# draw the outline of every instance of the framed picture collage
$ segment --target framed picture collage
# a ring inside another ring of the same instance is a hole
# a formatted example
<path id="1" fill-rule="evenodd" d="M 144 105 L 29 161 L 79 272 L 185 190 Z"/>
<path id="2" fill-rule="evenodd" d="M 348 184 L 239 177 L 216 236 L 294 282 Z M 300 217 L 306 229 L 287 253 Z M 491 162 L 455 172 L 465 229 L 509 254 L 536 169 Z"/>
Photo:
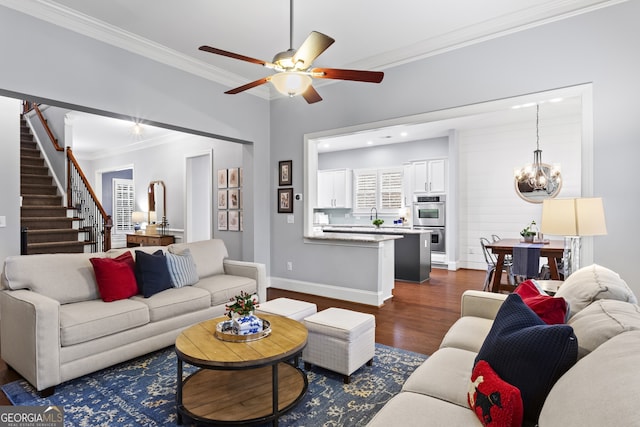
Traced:
<path id="1" fill-rule="evenodd" d="M 277 200 L 278 206 L 277 213 L 293 213 L 293 187 L 288 188 L 277 188 Z M 292 186 L 292 160 L 285 161 L 279 161 L 278 174 L 279 177 L 278 182 L 279 186 Z"/>
<path id="2" fill-rule="evenodd" d="M 230 168 L 228 169 L 219 169 L 217 172 L 217 206 L 218 210 L 217 221 L 217 229 L 221 231 L 243 231 L 242 198 L 242 168 Z"/>

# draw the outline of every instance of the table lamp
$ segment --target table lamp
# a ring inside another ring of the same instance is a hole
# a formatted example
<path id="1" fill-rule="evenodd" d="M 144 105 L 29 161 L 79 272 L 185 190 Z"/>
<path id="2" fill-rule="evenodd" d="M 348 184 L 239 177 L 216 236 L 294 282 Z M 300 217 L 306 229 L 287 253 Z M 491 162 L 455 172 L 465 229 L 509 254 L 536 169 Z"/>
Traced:
<path id="1" fill-rule="evenodd" d="M 581 236 L 607 235 L 602 198 L 575 198 L 573 199 L 547 199 L 543 201 L 541 228 L 542 234 L 561 235 L 565 237 L 564 263 L 564 270 L 565 278 L 580 268 Z"/>
<path id="2" fill-rule="evenodd" d="M 132 222 L 134 225 L 134 230 L 138 231 L 142 227 L 139 225 L 147 219 L 147 215 L 143 212 L 139 211 L 135 211 L 133 212 L 132 213 Z"/>

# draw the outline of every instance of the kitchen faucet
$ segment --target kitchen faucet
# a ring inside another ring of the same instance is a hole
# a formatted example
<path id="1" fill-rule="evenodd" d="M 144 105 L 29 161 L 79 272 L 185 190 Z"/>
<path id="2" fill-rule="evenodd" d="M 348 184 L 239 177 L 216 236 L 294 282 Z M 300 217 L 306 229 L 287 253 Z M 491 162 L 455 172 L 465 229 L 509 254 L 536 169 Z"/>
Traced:
<path id="1" fill-rule="evenodd" d="M 375 209 L 375 219 L 378 219 L 378 215 L 377 210 L 375 207 L 372 207 L 370 211 L 370 220 L 373 220 L 373 212 Z"/>

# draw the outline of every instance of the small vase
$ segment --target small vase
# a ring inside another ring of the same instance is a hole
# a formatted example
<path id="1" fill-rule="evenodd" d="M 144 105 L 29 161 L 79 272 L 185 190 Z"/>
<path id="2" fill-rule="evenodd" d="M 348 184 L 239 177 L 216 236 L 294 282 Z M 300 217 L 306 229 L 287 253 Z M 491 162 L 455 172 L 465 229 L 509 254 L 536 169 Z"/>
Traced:
<path id="1" fill-rule="evenodd" d="M 524 236 L 524 241 L 528 243 L 533 243 L 534 241 L 534 237 L 536 236 Z"/>

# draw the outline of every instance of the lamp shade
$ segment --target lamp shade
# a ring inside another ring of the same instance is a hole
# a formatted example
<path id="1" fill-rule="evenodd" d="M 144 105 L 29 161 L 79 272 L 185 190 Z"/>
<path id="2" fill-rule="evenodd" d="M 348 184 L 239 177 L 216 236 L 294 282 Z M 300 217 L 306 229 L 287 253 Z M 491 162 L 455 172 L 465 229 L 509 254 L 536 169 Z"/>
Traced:
<path id="1" fill-rule="evenodd" d="M 132 222 L 135 223 L 141 223 L 146 221 L 147 217 L 147 215 L 143 212 L 139 211 L 136 211 L 132 212 Z"/>
<path id="2" fill-rule="evenodd" d="M 542 233 L 552 235 L 575 236 L 588 236 L 603 235 L 607 234 L 602 198 L 577 198 L 575 199 L 548 199 L 543 201 L 541 228 Z"/>
<path id="3" fill-rule="evenodd" d="M 311 84 L 311 76 L 298 72 L 288 71 L 278 73 L 271 76 L 270 80 L 273 85 L 281 94 L 292 97 L 304 93 Z"/>

